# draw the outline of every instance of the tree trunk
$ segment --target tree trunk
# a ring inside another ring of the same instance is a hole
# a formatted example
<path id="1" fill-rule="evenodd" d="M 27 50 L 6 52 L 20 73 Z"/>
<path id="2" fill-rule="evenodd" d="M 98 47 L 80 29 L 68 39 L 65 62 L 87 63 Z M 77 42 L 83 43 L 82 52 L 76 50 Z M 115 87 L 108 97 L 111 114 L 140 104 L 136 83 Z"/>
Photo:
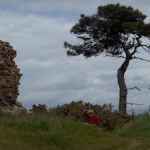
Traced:
<path id="1" fill-rule="evenodd" d="M 119 112 L 123 114 L 126 114 L 126 105 L 127 93 L 127 89 L 125 81 L 125 77 L 124 76 L 127 69 L 130 61 L 132 58 L 130 57 L 126 57 L 125 61 L 123 63 L 119 69 L 118 70 L 117 78 L 118 76 L 119 91 L 120 89 L 119 94 Z"/>

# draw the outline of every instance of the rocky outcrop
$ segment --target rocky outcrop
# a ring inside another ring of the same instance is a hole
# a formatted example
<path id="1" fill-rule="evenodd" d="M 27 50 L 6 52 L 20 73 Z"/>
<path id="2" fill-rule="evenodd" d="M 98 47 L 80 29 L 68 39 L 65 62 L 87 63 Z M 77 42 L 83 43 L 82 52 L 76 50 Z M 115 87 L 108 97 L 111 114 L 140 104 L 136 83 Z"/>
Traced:
<path id="1" fill-rule="evenodd" d="M 25 107 L 24 109 L 20 102 L 17 101 L 17 98 L 19 94 L 19 86 L 20 82 L 19 82 L 22 75 L 20 72 L 20 70 L 13 59 L 16 57 L 16 52 L 11 45 L 7 42 L 1 41 L 0 39 L 0 108 L 1 110 L 10 112 L 15 113 L 19 113 L 23 111 L 25 111 Z"/>

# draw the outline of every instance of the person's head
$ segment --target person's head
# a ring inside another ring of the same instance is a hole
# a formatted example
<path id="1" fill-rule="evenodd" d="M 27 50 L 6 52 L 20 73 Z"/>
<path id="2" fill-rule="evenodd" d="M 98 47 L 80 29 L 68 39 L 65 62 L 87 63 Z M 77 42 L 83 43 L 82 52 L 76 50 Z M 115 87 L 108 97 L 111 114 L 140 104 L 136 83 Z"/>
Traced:
<path id="1" fill-rule="evenodd" d="M 88 110 L 87 115 L 88 113 L 89 117 L 94 115 L 94 111 L 92 110 Z"/>

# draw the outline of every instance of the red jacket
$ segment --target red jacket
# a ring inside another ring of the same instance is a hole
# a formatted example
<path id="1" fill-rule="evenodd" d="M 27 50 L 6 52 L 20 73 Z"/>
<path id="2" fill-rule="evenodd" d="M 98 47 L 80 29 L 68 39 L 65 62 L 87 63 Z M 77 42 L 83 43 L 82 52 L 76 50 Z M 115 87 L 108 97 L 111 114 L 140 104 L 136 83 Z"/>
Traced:
<path id="1" fill-rule="evenodd" d="M 91 116 L 88 121 L 89 124 L 97 124 L 95 125 L 100 126 L 100 120 L 95 114 Z"/>

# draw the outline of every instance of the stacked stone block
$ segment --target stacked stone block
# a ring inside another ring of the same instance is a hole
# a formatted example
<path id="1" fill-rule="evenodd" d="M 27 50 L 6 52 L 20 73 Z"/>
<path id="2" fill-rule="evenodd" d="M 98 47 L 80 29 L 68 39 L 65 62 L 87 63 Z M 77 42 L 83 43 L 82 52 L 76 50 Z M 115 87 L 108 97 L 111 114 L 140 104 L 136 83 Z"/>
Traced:
<path id="1" fill-rule="evenodd" d="M 16 52 L 11 45 L 7 42 L 1 41 L 0 39 L 0 107 L 1 109 L 6 111 L 15 112 L 20 111 L 24 109 L 21 104 L 21 103 L 17 101 L 17 98 L 19 94 L 19 86 L 20 82 L 19 82 L 22 75 L 20 72 L 20 70 L 16 64 L 14 60 L 14 59 L 16 56 Z"/>

